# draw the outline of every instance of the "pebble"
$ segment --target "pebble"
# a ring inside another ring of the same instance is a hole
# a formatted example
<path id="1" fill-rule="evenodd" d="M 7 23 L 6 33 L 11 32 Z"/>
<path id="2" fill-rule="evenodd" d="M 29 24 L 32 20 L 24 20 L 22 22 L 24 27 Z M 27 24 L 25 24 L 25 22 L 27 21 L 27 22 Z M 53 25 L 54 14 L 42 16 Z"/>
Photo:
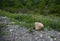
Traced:
<path id="1" fill-rule="evenodd" d="M 8 30 L 11 32 L 14 30 L 12 29 Z"/>
<path id="2" fill-rule="evenodd" d="M 56 40 L 56 38 L 53 39 Z"/>
<path id="3" fill-rule="evenodd" d="M 51 41 L 53 41 L 52 37 L 50 40 Z"/>
<path id="4" fill-rule="evenodd" d="M 58 33 L 59 34 L 60 36 L 60 33 Z"/>
<path id="5" fill-rule="evenodd" d="M 50 36 L 47 37 L 50 38 Z"/>
<path id="6" fill-rule="evenodd" d="M 43 36 L 43 34 L 40 34 L 41 39 Z"/>
<path id="7" fill-rule="evenodd" d="M 18 37 L 15 37 L 16 40 Z"/>
<path id="8" fill-rule="evenodd" d="M 26 33 L 25 36 L 26 34 L 26 36 L 30 34 Z"/>
<path id="9" fill-rule="evenodd" d="M 45 41 L 44 38 L 43 41 Z"/>
<path id="10" fill-rule="evenodd" d="M 39 37 L 34 38 L 37 40 L 38 40 Z"/>

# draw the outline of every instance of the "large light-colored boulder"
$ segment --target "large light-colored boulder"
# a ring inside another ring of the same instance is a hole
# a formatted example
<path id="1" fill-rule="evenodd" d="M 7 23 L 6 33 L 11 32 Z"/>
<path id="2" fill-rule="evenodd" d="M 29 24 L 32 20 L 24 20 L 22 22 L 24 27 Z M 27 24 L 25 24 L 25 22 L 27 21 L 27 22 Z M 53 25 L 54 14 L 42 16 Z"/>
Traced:
<path id="1" fill-rule="evenodd" d="M 40 30 L 45 26 L 43 24 L 39 22 L 35 22 L 35 30 Z"/>

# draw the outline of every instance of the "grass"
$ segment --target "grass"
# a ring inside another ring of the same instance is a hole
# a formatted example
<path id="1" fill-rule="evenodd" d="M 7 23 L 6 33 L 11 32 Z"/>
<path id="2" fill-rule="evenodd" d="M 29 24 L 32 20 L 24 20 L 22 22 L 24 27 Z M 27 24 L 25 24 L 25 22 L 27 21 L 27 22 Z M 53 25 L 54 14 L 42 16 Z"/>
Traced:
<path id="1" fill-rule="evenodd" d="M 56 36 L 50 35 L 50 37 L 54 39 Z"/>
<path id="2" fill-rule="evenodd" d="M 46 28 L 51 29 L 57 30 L 60 31 L 60 17 L 54 16 L 48 16 L 50 15 L 46 16 L 38 14 L 25 14 L 19 13 L 21 14 L 17 13 L 11 13 L 3 11 L 0 11 L 0 15 L 2 16 L 6 16 L 10 18 L 18 24 L 25 27 L 29 28 L 33 28 L 34 26 L 34 22 L 38 22 L 38 21 L 44 24 Z"/>

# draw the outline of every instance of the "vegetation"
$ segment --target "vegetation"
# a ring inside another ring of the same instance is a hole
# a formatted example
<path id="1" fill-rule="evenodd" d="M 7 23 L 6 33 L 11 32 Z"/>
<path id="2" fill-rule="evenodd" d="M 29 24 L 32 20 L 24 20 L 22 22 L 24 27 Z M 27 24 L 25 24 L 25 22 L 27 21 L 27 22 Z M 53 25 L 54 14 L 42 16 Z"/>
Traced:
<path id="1" fill-rule="evenodd" d="M 21 25 L 22 26 L 29 28 L 35 27 L 34 26 L 34 22 L 38 21 L 43 23 L 45 26 L 47 28 L 52 29 L 50 28 L 57 30 L 59 30 L 60 32 L 60 0 L 0 0 L 0 16 L 6 16 L 10 18 L 12 18 L 10 19 L 16 22 L 16 23 Z M 58 18 L 58 16 L 59 16 L 59 17 Z"/>
<path id="2" fill-rule="evenodd" d="M 14 13 L 4 12 L 6 11 L 0 11 L 0 15 L 2 16 L 6 16 L 10 18 L 22 26 L 29 28 L 34 28 L 34 22 L 38 22 L 37 21 L 41 22 L 46 26 L 44 27 L 49 28 L 52 29 L 50 28 L 60 31 L 60 17 L 51 15 L 47 16 L 49 15 L 46 16 L 38 14 L 23 14 L 19 13 L 21 14 L 16 13 L 12 14 Z"/>
<path id="3" fill-rule="evenodd" d="M 48 14 L 46 13 L 50 14 L 48 13 L 52 14 L 51 13 L 55 14 L 59 14 L 60 16 L 60 0 L 0 0 L 0 9 L 4 9 L 3 10 L 16 13 L 19 12 L 25 13 L 26 11 L 26 13 L 29 12 L 29 13 L 32 12 L 36 12 L 42 14 Z"/>

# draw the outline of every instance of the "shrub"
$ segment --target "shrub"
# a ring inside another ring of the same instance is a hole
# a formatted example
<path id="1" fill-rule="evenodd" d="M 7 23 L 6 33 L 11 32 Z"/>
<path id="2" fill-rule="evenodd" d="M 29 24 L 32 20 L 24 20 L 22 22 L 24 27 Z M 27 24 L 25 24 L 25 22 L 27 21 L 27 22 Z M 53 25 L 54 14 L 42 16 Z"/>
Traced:
<path id="1" fill-rule="evenodd" d="M 58 5 L 52 4 L 49 9 L 51 13 L 60 13 L 60 5 Z"/>

